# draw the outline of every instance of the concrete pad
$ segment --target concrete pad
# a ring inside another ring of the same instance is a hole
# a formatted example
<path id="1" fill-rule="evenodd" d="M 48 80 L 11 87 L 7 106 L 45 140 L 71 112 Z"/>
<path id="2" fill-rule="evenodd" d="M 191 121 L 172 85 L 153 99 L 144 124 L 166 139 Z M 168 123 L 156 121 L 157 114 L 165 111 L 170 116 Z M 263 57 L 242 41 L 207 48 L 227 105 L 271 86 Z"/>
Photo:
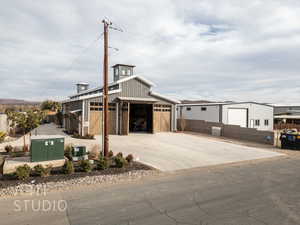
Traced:
<path id="1" fill-rule="evenodd" d="M 110 135 L 110 148 L 114 153 L 123 152 L 125 155 L 132 154 L 142 162 L 162 171 L 171 171 L 214 165 L 250 160 L 269 158 L 284 155 L 279 153 L 268 150 L 255 147 L 249 147 L 242 145 L 226 142 L 202 136 L 198 136 L 180 133 L 168 133 L 146 134 L 140 133 L 142 134 L 131 134 L 127 136 Z M 101 145 L 102 141 L 102 136 L 95 136 L 95 140 L 81 139 L 76 139 L 66 135 L 65 139 L 65 145 L 71 144 L 78 145 L 85 145 L 88 151 L 96 145 Z M 35 133 L 46 135 L 65 135 L 55 124 L 46 124 L 40 126 Z M 23 139 L 19 139 L 17 143 L 12 143 L 13 147 L 16 144 L 21 145 Z"/>
<path id="2" fill-rule="evenodd" d="M 44 166 L 46 166 L 50 165 L 53 167 L 59 167 L 64 165 L 65 161 L 65 159 L 56 160 L 37 162 L 32 162 L 30 161 L 30 157 L 18 157 L 16 158 L 9 158 L 5 160 L 3 167 L 3 174 L 8 174 L 13 173 L 15 172 L 17 167 L 22 166 L 24 166 L 26 163 L 30 168 L 34 168 L 36 165 L 40 164 Z"/>
<path id="3" fill-rule="evenodd" d="M 181 133 L 160 133 L 156 134 L 131 134 L 128 136 L 120 136 L 114 135 L 110 136 L 110 147 L 115 153 L 122 152 L 125 154 L 132 154 L 141 161 L 162 171 L 172 171 L 197 167 L 201 167 L 242 161 L 274 157 L 284 155 L 280 153 L 274 152 L 268 150 L 224 142 L 208 138 L 195 136 Z"/>

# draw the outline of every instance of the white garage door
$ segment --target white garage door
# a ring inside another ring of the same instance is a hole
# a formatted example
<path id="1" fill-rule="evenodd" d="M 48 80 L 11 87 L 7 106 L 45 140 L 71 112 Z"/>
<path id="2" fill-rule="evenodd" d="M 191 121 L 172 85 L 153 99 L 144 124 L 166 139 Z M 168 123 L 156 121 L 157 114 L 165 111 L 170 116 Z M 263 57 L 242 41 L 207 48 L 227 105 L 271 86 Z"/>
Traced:
<path id="1" fill-rule="evenodd" d="M 233 108 L 229 108 L 228 111 L 228 124 L 233 125 L 238 125 L 242 127 L 247 127 L 247 109 L 241 109 Z"/>

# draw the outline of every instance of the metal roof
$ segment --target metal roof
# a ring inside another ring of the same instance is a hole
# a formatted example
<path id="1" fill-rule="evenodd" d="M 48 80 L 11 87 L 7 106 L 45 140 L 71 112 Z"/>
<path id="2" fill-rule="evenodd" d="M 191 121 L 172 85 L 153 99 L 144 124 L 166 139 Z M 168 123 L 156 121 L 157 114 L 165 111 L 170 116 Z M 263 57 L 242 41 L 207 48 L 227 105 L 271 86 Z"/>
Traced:
<path id="1" fill-rule="evenodd" d="M 151 95 L 158 98 L 168 101 L 173 103 L 178 104 L 181 102 L 179 101 L 175 100 L 168 97 L 152 91 L 151 90 L 150 95 Z"/>
<path id="2" fill-rule="evenodd" d="M 213 103 L 208 103 L 192 104 L 179 104 L 179 106 L 205 106 L 222 105 L 227 105 L 244 104 L 255 104 L 262 105 L 270 107 L 274 107 L 273 106 L 265 103 L 251 102 L 217 102 Z"/>
<path id="3" fill-rule="evenodd" d="M 132 79 L 137 79 L 149 85 L 150 86 L 156 86 L 152 82 L 140 76 L 136 75 L 132 75 L 132 76 L 127 77 L 114 82 L 109 83 L 108 86 L 111 87 L 109 86 L 114 86 L 114 85 L 122 83 Z M 79 96 L 84 94 L 88 94 L 88 93 L 97 91 L 103 88 L 103 86 L 99 86 L 99 87 L 94 88 L 86 90 L 87 91 L 83 91 L 79 93 L 69 96 L 70 98 L 73 97 Z"/>
<path id="4" fill-rule="evenodd" d="M 300 119 L 300 115 L 275 115 L 274 118 L 279 119 Z"/>
<path id="5" fill-rule="evenodd" d="M 274 104 L 270 104 L 273 106 L 276 107 L 300 107 L 300 103 L 285 103 L 283 104 L 278 103 Z"/>
<path id="6" fill-rule="evenodd" d="M 117 66 L 124 66 L 133 67 L 137 67 L 135 65 L 121 64 L 116 64 L 111 67 L 113 68 Z"/>
<path id="7" fill-rule="evenodd" d="M 148 102 L 155 102 L 159 101 L 159 100 L 152 98 L 148 98 L 132 97 L 118 97 L 116 98 L 122 101 L 133 101 Z"/>

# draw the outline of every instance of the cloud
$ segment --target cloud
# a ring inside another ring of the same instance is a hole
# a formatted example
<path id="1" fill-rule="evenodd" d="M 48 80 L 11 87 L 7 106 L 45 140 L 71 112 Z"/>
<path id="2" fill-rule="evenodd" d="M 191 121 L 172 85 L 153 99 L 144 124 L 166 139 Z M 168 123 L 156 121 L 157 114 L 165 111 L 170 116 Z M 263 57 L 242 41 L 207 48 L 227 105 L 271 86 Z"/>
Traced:
<path id="1" fill-rule="evenodd" d="M 140 1 L 136 0 L 104 1 L 49 1 L 45 2 L 12 0 L 4 3 L 0 9 L 0 74 L 1 82 L 0 97 L 23 98 L 37 100 L 48 98 L 62 99 L 76 91 L 74 84 L 80 81 L 88 82 L 93 86 L 100 86 L 102 70 L 102 39 L 96 41 L 103 28 L 100 19 L 108 17 L 125 32 L 110 31 L 110 46 L 120 49 L 118 51 L 110 50 L 110 64 L 125 63 L 136 65 L 136 73 L 144 76 L 157 84 L 157 92 L 182 98 L 271 102 L 298 102 L 299 87 L 300 29 L 298 23 L 300 19 L 300 2 L 292 0 L 263 0 L 246 1 L 233 0 L 229 1 L 213 0 L 194 1 L 190 0 Z"/>

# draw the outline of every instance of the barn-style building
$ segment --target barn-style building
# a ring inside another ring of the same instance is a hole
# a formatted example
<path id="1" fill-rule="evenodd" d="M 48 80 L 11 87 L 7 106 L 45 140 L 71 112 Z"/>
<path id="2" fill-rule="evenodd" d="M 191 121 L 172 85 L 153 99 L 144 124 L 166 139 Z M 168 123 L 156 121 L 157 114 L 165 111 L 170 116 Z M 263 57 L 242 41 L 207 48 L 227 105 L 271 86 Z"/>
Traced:
<path id="1" fill-rule="evenodd" d="M 121 64 L 117 64 L 113 66 L 114 81 L 109 84 L 109 122 L 110 134 L 127 135 L 131 132 L 146 132 L 151 133 L 176 131 L 176 105 L 178 102 L 169 98 L 152 91 L 153 83 L 140 76 L 134 75 L 134 66 Z M 89 134 L 94 135 L 98 135 L 102 133 L 103 118 L 102 94 L 103 88 L 101 87 L 90 89 L 88 84 L 80 82 L 77 86 L 77 93 L 71 96 L 66 100 L 62 102 L 64 118 L 63 122 L 65 130 L 69 133 L 77 133 L 83 136 Z"/>

